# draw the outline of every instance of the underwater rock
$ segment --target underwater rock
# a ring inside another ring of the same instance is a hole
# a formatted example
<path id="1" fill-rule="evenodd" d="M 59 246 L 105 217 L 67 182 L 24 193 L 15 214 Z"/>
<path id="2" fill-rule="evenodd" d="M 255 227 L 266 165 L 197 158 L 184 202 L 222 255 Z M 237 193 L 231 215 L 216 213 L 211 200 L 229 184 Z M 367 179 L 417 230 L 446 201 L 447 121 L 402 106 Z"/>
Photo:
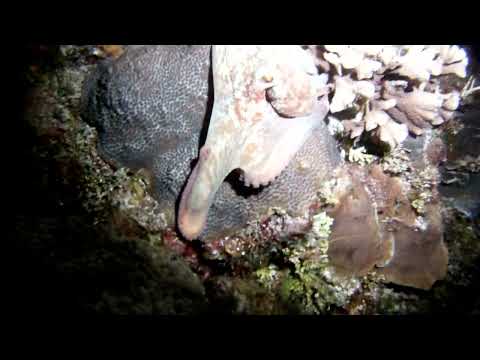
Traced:
<path id="1" fill-rule="evenodd" d="M 442 171 L 442 184 L 440 184 L 439 189 L 445 202 L 451 206 L 456 208 L 465 214 L 472 218 L 478 218 L 480 214 L 480 112 L 477 108 L 465 113 L 460 119 L 461 128 L 455 133 L 450 135 L 448 142 L 447 160 Z"/>
<path id="2" fill-rule="evenodd" d="M 136 46 L 128 48 L 124 54 L 114 61 L 107 61 L 100 65 L 85 84 L 83 113 L 86 119 L 98 129 L 99 137 L 98 149 L 101 156 L 115 166 L 127 167 L 133 170 L 144 168 L 151 174 L 153 196 L 164 210 L 168 223 L 173 226 L 176 217 L 175 206 L 203 140 L 203 136 L 207 130 L 212 97 L 209 93 L 210 46 Z M 265 213 L 271 207 L 281 207 L 290 212 L 302 213 L 314 198 L 316 189 L 341 160 L 334 141 L 322 120 L 326 110 L 313 110 L 310 120 L 304 120 L 316 124 L 305 132 L 303 147 L 298 143 L 299 148 L 283 172 L 268 186 L 258 189 L 249 189 L 238 181 L 238 174 L 234 172 L 221 183 L 209 209 L 205 227 L 198 237 L 202 239 L 213 238 L 228 234 L 243 227 L 247 221 Z M 299 118 L 282 120 L 303 121 Z"/>
<path id="3" fill-rule="evenodd" d="M 93 228 L 85 224 L 85 218 L 73 216 L 41 217 L 27 215 L 15 216 L 14 224 L 19 249 L 24 257 L 20 264 L 23 279 L 19 284 L 18 295 L 24 311 L 58 313 L 76 314 L 81 313 L 127 315 L 188 315 L 204 313 L 208 306 L 204 287 L 197 275 L 192 271 L 185 260 L 165 247 L 151 244 L 130 231 L 136 226 L 129 218 L 115 219 L 109 226 Z"/>

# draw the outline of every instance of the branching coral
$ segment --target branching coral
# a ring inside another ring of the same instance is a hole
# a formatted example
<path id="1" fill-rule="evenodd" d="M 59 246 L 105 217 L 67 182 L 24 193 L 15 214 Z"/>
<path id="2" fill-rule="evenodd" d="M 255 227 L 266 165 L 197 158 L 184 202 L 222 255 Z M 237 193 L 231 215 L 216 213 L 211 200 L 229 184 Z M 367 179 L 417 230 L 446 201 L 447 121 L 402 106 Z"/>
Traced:
<path id="1" fill-rule="evenodd" d="M 399 124 L 391 120 L 392 119 L 386 111 L 396 106 L 396 101 L 393 99 L 385 101 L 378 101 L 372 102 L 372 110 L 366 109 L 364 118 L 366 131 L 370 131 L 374 129 L 378 129 L 375 132 L 381 141 L 388 144 L 392 148 L 394 148 L 405 140 L 408 135 L 408 127 L 404 124 Z"/>
<path id="2" fill-rule="evenodd" d="M 330 72 L 334 78 L 335 90 L 330 110 L 333 114 L 354 109 L 356 116 L 345 119 L 345 129 L 352 138 L 358 138 L 364 131 L 368 132 L 374 137 L 394 148 L 404 141 L 408 135 L 408 131 L 416 135 L 422 135 L 423 129 L 440 124 L 450 119 L 459 105 L 460 95 L 455 91 L 442 94 L 439 90 L 440 86 L 439 81 L 440 76 L 450 74 L 463 78 L 467 76 L 466 71 L 468 60 L 465 50 L 457 46 L 439 45 L 324 45 L 315 52 L 320 58 L 317 65 Z M 325 66 L 325 62 L 333 66 Z M 394 80 L 395 76 L 401 80 Z"/>
<path id="3" fill-rule="evenodd" d="M 353 106 L 354 102 L 360 97 L 367 99 L 373 98 L 375 91 L 375 87 L 371 82 L 365 81 L 354 81 L 347 77 L 336 77 L 335 84 L 335 94 L 331 101 L 330 110 L 333 113 L 339 112 Z"/>
<path id="4" fill-rule="evenodd" d="M 431 75 L 437 76 L 441 74 L 442 70 L 442 65 L 440 61 L 436 60 L 437 52 L 434 48 L 429 48 L 422 45 L 415 45 L 413 46 L 407 46 L 403 47 L 398 55 L 394 57 L 388 66 L 392 71 L 393 73 L 413 79 L 417 79 L 423 82 L 429 80 Z"/>
<path id="5" fill-rule="evenodd" d="M 334 65 L 338 74 L 342 75 L 342 69 L 349 70 L 353 69 L 358 80 L 367 79 L 372 78 L 374 73 L 378 71 L 382 68 L 382 62 L 390 58 L 391 48 L 380 45 L 324 45 L 327 52 L 323 55 L 326 60 Z"/>
<path id="6" fill-rule="evenodd" d="M 436 50 L 438 54 L 438 59 L 442 64 L 441 74 L 454 74 L 462 78 L 466 77 L 466 68 L 468 64 L 468 59 L 465 50 L 458 46 L 438 45 L 431 45 L 430 48 Z"/>

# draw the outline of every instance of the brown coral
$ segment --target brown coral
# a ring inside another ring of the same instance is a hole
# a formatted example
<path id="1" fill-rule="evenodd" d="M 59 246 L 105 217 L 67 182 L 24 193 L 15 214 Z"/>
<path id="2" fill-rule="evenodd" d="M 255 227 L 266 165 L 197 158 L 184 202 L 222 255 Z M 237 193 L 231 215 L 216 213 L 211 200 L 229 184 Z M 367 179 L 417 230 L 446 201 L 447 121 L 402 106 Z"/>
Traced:
<path id="1" fill-rule="evenodd" d="M 340 273 L 351 275 L 365 275 L 376 266 L 389 282 L 428 290 L 436 281 L 445 277 L 448 258 L 448 253 L 443 241 L 443 232 L 438 205 L 429 204 L 425 220 L 417 217 L 406 195 L 406 189 L 401 179 L 387 175 L 376 165 L 367 169 L 355 166 L 350 167 L 342 175 L 350 184 L 336 192 L 341 195 L 341 201 L 333 213 L 335 219 L 330 237 L 328 253 L 330 261 Z"/>
<path id="2" fill-rule="evenodd" d="M 342 199 L 338 208 L 334 214 L 335 220 L 333 225 L 329 243 L 328 253 L 331 263 L 339 270 L 344 273 L 348 273 L 354 275 L 365 275 L 378 263 L 385 257 L 386 249 L 385 245 L 380 236 L 378 219 L 375 208 L 372 203 L 371 198 L 363 185 L 360 181 L 353 179 L 352 186 L 346 195 Z"/>
<path id="3" fill-rule="evenodd" d="M 427 211 L 428 215 L 427 227 L 423 230 L 418 226 L 410 226 L 399 220 L 393 220 L 391 225 L 394 229 L 392 233 L 394 237 L 395 253 L 390 262 L 383 268 L 378 271 L 385 276 L 387 280 L 401 285 L 410 286 L 422 289 L 430 289 L 436 281 L 444 278 L 446 274 L 448 262 L 448 251 L 443 242 L 443 231 L 441 219 L 438 208 L 431 208 Z"/>

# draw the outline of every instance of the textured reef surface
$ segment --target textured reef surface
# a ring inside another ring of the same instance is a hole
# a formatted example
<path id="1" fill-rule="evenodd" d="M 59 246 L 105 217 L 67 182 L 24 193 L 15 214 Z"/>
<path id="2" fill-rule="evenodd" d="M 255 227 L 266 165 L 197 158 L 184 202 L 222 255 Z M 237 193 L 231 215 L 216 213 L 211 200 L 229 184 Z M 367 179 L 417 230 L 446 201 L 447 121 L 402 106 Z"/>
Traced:
<path id="1" fill-rule="evenodd" d="M 9 233 L 21 255 L 19 293 L 26 309 L 124 314 L 399 314 L 447 312 L 478 313 L 480 309 L 479 268 L 480 245 L 479 230 L 480 109 L 477 62 L 471 53 L 458 47 L 413 47 L 298 46 L 268 52 L 256 46 L 236 52 L 226 47 L 212 51 L 209 46 L 134 46 L 130 45 L 46 46 L 26 47 L 21 79 L 26 94 L 18 122 L 20 160 L 12 169 L 17 180 L 11 186 L 13 225 Z"/>

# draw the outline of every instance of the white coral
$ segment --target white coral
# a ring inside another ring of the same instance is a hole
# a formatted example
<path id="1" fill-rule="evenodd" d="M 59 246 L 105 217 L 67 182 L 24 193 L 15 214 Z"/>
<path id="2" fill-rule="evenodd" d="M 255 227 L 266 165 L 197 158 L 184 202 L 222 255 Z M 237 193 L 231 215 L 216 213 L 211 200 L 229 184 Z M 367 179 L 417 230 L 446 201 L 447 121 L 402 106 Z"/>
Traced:
<path id="1" fill-rule="evenodd" d="M 431 93 L 415 89 L 415 90 L 409 93 L 405 93 L 405 95 L 400 98 L 397 97 L 397 106 L 402 108 L 406 110 L 413 115 L 417 115 L 423 119 L 429 121 L 433 123 L 438 123 L 438 109 L 442 106 L 443 100 L 442 96 L 436 93 Z"/>
<path id="2" fill-rule="evenodd" d="M 348 155 L 348 161 L 354 163 L 360 164 L 361 165 L 365 165 L 369 164 L 373 162 L 375 158 L 373 155 L 367 153 L 367 152 L 364 146 L 357 148 L 350 148 Z"/>
<path id="3" fill-rule="evenodd" d="M 406 139 L 409 131 L 418 135 L 422 134 L 424 128 L 440 124 L 449 119 L 458 107 L 462 96 L 456 91 L 441 95 L 438 76 L 446 74 L 454 74 L 459 77 L 465 77 L 468 63 L 467 52 L 459 46 L 441 45 L 324 45 L 318 48 L 320 58 L 331 66 L 321 66 L 325 69 L 334 66 L 338 75 L 335 79 L 335 90 L 331 105 L 331 113 L 337 113 L 347 109 L 359 109 L 357 115 L 352 119 L 342 121 L 351 138 L 359 137 L 363 131 L 370 131 L 382 141 L 394 147 Z M 392 73 L 402 76 L 405 80 L 397 81 L 386 81 L 385 75 Z M 409 86 L 413 91 L 405 91 Z"/>
<path id="4" fill-rule="evenodd" d="M 453 92 L 442 96 L 444 97 L 444 101 L 442 106 L 445 110 L 454 111 L 457 109 L 460 103 L 460 94 L 457 92 Z"/>
<path id="5" fill-rule="evenodd" d="M 429 80 L 431 76 L 437 76 L 443 74 L 455 74 L 462 78 L 466 76 L 466 68 L 468 64 L 468 59 L 465 50 L 456 45 L 452 46 L 446 45 L 406 45 L 402 46 L 388 45 L 323 45 L 326 51 L 322 57 L 336 67 L 338 74 L 342 75 L 342 69 L 351 70 L 356 74 L 358 80 L 369 79 L 375 74 L 383 71 L 383 66 L 400 75 L 423 82 Z"/>
<path id="6" fill-rule="evenodd" d="M 356 68 L 357 77 L 359 80 L 368 79 L 372 78 L 375 72 L 377 72 L 382 66 L 382 64 L 378 61 L 373 60 L 369 59 L 364 59 Z"/>
<path id="7" fill-rule="evenodd" d="M 462 78 L 466 78 L 466 69 L 468 65 L 468 58 L 465 50 L 456 45 L 452 46 L 446 45 L 433 45 L 432 48 L 438 52 L 439 59 L 442 63 L 442 67 L 441 74 L 454 74 Z"/>
<path id="8" fill-rule="evenodd" d="M 403 47 L 401 54 L 394 57 L 388 66 L 391 68 L 397 68 L 392 71 L 393 72 L 411 79 L 417 79 L 423 82 L 429 80 L 431 75 L 437 76 L 441 74 L 442 68 L 442 63 L 436 59 L 438 52 L 436 49 L 426 47 L 422 45 L 416 45 L 412 46 L 407 46 Z"/>
<path id="9" fill-rule="evenodd" d="M 390 149 L 393 149 L 402 143 L 408 136 L 409 131 L 407 126 L 404 124 L 398 124 L 392 120 L 387 122 L 383 125 L 379 127 L 378 134 L 380 141 L 381 141 L 389 145 Z"/>
<path id="10" fill-rule="evenodd" d="M 362 53 L 355 49 L 347 45 L 325 45 L 325 47 L 329 52 L 338 54 L 338 62 L 346 69 L 352 69 L 356 67 L 360 64 L 364 57 Z"/>
<path id="11" fill-rule="evenodd" d="M 350 134 L 350 138 L 353 139 L 359 137 L 363 132 L 365 128 L 365 121 L 361 118 L 363 118 L 363 114 L 362 112 L 358 112 L 353 119 L 345 120 L 343 122 L 345 131 Z"/>
<path id="12" fill-rule="evenodd" d="M 324 45 L 324 48 L 328 51 L 322 56 L 329 62 L 335 66 L 338 74 L 342 75 L 342 68 L 348 70 L 353 70 L 359 80 L 372 78 L 374 73 L 382 67 L 382 63 L 376 58 L 382 51 L 383 46 L 379 45 Z"/>
<path id="13" fill-rule="evenodd" d="M 407 77 L 411 79 L 417 79 L 421 81 L 425 81 L 429 80 L 431 76 L 436 76 L 444 74 L 454 74 L 462 78 L 466 77 L 466 70 L 468 63 L 466 51 L 458 46 L 440 45 L 410 45 L 402 47 L 399 53 L 392 58 L 388 66 L 391 69 L 396 68 L 393 72 Z"/>
<path id="14" fill-rule="evenodd" d="M 391 99 L 386 101 L 377 101 L 373 103 L 371 112 L 367 110 L 364 117 L 365 123 L 365 130 L 370 131 L 374 129 L 377 129 L 376 133 L 381 141 L 389 145 L 393 149 L 404 141 L 408 135 L 408 129 L 407 125 L 397 123 L 384 111 L 393 108 L 396 104 L 396 99 Z"/>
<path id="15" fill-rule="evenodd" d="M 368 110 L 368 107 L 364 117 L 365 123 L 365 130 L 370 131 L 374 129 L 378 126 L 383 126 L 387 123 L 392 120 L 388 114 L 384 111 L 394 107 L 396 104 L 396 99 L 391 99 L 386 101 L 377 101 L 372 104 L 372 110 Z"/>
<path id="16" fill-rule="evenodd" d="M 361 96 L 368 99 L 373 97 L 375 93 L 375 87 L 371 82 L 367 81 L 354 81 L 347 77 L 337 77 L 335 81 L 335 92 L 334 96 L 330 105 L 330 111 L 334 113 L 342 111 L 352 106 L 357 98 L 357 96 Z"/>

